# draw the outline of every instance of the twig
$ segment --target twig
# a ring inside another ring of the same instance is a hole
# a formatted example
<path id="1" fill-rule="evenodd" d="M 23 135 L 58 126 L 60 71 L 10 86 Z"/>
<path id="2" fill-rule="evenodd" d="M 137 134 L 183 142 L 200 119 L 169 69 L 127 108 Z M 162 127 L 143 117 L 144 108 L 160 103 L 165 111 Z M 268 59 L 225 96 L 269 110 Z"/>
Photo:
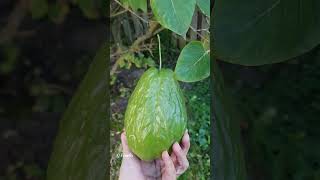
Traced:
<path id="1" fill-rule="evenodd" d="M 162 64 L 161 50 L 161 43 L 159 34 L 157 34 L 159 47 L 159 57 L 160 61 L 159 66 L 159 70 L 161 70 Z"/>
<path id="2" fill-rule="evenodd" d="M 142 51 L 141 44 L 142 43 L 154 36 L 157 33 L 164 29 L 165 28 L 159 27 L 159 24 L 155 22 L 151 22 L 148 30 L 146 33 L 135 40 L 128 50 L 124 51 L 121 52 L 122 55 L 126 53 L 132 53 Z M 120 59 L 121 61 L 121 57 L 119 58 L 118 58 L 112 67 L 110 73 L 111 75 L 115 74 L 118 67 L 119 61 Z"/>
<path id="3" fill-rule="evenodd" d="M 155 22 L 153 23 L 149 23 L 150 26 L 149 27 L 148 31 L 142 36 L 141 36 L 135 40 L 131 47 L 129 48 L 133 50 L 137 47 L 143 42 L 155 35 L 155 33 L 158 29 L 159 28 L 159 24 Z"/>
<path id="4" fill-rule="evenodd" d="M 155 35 L 161 32 L 161 31 L 165 29 L 166 28 L 162 27 L 160 28 L 153 33 Z"/>
<path id="5" fill-rule="evenodd" d="M 198 32 L 205 31 L 207 32 L 210 33 L 208 28 L 203 28 L 205 29 L 196 29 L 194 30 Z"/>
<path id="6" fill-rule="evenodd" d="M 209 42 L 208 38 L 207 40 L 203 35 L 200 35 L 202 34 L 197 31 L 199 30 L 197 30 L 191 26 L 190 25 L 190 29 L 193 31 L 200 37 L 206 41 Z"/>
<path id="7" fill-rule="evenodd" d="M 155 45 L 153 44 L 150 44 L 146 45 L 141 45 L 138 50 L 134 51 L 130 51 L 129 49 L 127 50 L 119 50 L 116 52 L 112 54 L 111 53 L 111 58 L 123 55 L 124 54 L 131 52 L 132 53 L 145 51 L 149 51 L 151 54 L 150 49 Z"/>
<path id="8" fill-rule="evenodd" d="M 113 18 L 124 13 L 128 11 L 128 9 L 125 9 L 121 11 L 114 14 L 111 14 L 110 17 Z"/>
<path id="9" fill-rule="evenodd" d="M 138 15 L 133 11 L 131 9 L 127 8 L 123 5 L 117 0 L 114 0 L 114 1 L 125 9 L 126 9 L 131 13 L 136 16 L 141 20 L 147 24 L 149 24 L 149 22 Z"/>

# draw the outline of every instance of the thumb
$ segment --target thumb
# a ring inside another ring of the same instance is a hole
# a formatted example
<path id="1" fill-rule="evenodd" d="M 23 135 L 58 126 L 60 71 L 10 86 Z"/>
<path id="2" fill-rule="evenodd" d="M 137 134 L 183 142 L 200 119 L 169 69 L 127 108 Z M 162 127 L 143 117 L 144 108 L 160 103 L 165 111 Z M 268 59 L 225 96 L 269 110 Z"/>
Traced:
<path id="1" fill-rule="evenodd" d="M 121 140 L 123 152 L 124 155 L 127 155 L 131 153 L 130 149 L 129 149 L 126 136 L 125 132 L 124 131 L 121 135 Z"/>

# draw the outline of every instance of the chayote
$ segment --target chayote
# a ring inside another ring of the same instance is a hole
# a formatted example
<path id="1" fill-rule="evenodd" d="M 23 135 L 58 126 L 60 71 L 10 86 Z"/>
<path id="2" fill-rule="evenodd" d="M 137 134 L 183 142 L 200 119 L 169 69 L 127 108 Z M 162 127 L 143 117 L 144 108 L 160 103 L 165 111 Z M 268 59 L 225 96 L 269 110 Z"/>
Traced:
<path id="1" fill-rule="evenodd" d="M 125 115 L 125 129 L 129 147 L 134 154 L 144 161 L 150 161 L 160 157 L 162 152 L 166 150 L 170 150 L 173 143 L 179 141 L 182 137 L 186 129 L 187 115 L 184 97 L 173 71 L 169 69 L 163 69 L 159 70 L 155 68 L 150 68 L 142 75 L 129 100 Z"/>

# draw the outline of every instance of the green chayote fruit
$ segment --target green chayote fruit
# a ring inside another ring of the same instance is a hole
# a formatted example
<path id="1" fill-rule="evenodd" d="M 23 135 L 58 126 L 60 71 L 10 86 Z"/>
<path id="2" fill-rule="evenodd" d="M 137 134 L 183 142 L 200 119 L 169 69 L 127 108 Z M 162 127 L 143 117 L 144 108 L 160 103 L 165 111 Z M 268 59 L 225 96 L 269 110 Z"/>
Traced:
<path id="1" fill-rule="evenodd" d="M 151 68 L 145 72 L 140 79 L 130 98 L 125 115 L 125 124 L 126 136 L 128 141 L 128 145 L 132 152 L 144 161 L 149 161 L 161 157 L 161 153 L 166 150 L 169 150 L 174 142 L 180 141 L 186 129 L 187 115 L 183 94 L 172 70 L 164 69 L 159 70 L 155 68 Z"/>

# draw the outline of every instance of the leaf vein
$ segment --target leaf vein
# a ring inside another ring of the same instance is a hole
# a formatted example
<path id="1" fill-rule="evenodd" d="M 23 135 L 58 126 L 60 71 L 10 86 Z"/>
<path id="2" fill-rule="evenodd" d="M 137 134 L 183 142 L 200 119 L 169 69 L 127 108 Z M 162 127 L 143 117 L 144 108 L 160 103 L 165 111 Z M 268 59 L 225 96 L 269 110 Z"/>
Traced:
<path id="1" fill-rule="evenodd" d="M 274 3 L 268 8 L 262 12 L 252 20 L 250 21 L 246 24 L 244 29 L 246 29 L 255 24 L 256 24 L 264 17 L 274 9 L 280 4 L 281 0 L 279 0 Z"/>
<path id="2" fill-rule="evenodd" d="M 209 50 L 208 50 L 200 57 L 199 58 L 193 65 L 194 67 L 199 61 L 200 63 L 200 59 L 201 60 L 211 51 Z"/>

